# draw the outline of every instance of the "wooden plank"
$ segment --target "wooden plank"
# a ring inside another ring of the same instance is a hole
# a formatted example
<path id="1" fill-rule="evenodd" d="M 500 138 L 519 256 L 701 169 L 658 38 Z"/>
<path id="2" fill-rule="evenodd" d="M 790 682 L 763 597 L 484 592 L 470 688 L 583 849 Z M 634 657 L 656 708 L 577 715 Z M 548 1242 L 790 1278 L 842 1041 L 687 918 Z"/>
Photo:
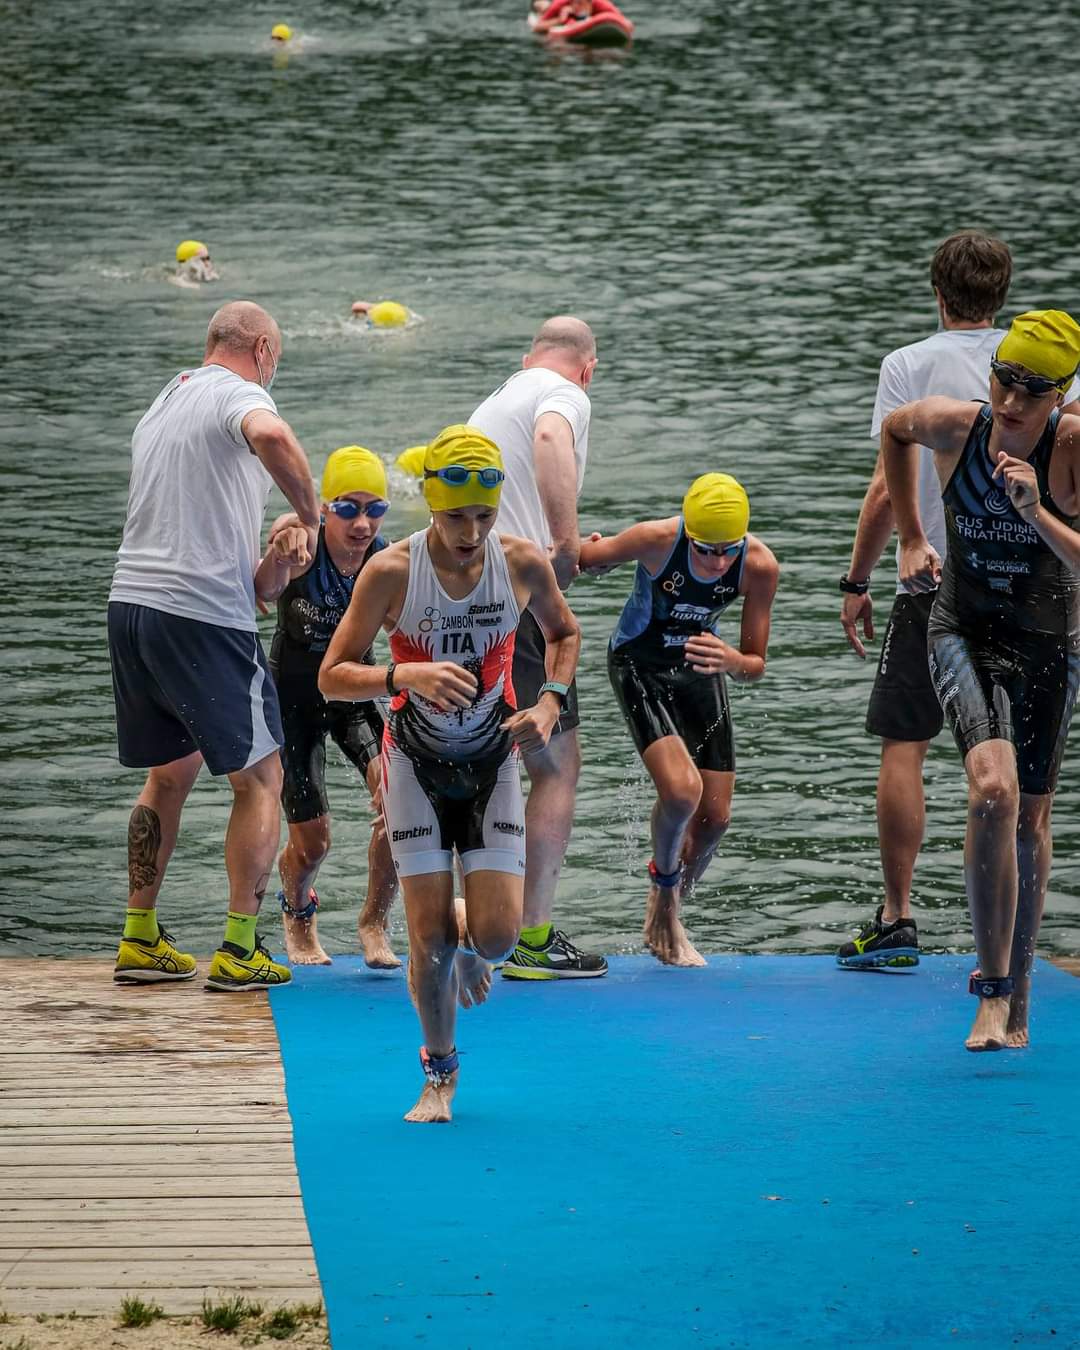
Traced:
<path id="1" fill-rule="evenodd" d="M 22 1259 L 7 1273 L 0 1271 L 0 1289 L 5 1297 L 8 1289 L 27 1288 L 64 1290 L 83 1285 L 124 1292 L 135 1289 L 160 1288 L 198 1284 L 206 1286 L 257 1287 L 260 1282 L 302 1284 L 310 1281 L 312 1290 L 318 1291 L 318 1276 L 312 1259 L 268 1261 L 256 1253 L 248 1260 L 234 1254 L 222 1260 L 205 1260 L 195 1257 L 178 1266 L 174 1261 L 149 1259 L 51 1262 L 30 1258 Z"/>
<path id="2" fill-rule="evenodd" d="M 227 1223 L 209 1212 L 180 1220 L 172 1215 L 152 1221 L 144 1215 L 138 1220 L 122 1216 L 109 1219 L 91 1218 L 75 1223 L 71 1215 L 61 1219 L 21 1218 L 9 1220 L 0 1214 L 0 1251 L 18 1247 L 35 1248 L 62 1247 L 69 1250 L 80 1250 L 73 1243 L 85 1243 L 99 1248 L 138 1244 L 144 1251 L 151 1252 L 161 1246 L 172 1247 L 185 1244 L 220 1245 L 224 1237 L 237 1248 L 273 1243 L 291 1246 L 308 1243 L 308 1231 L 302 1217 L 268 1222 L 235 1221 L 232 1205 Z"/>
<path id="3" fill-rule="evenodd" d="M 118 1101 L 113 1108 L 99 1107 L 67 1110 L 63 1116 L 65 1124 L 103 1127 L 116 1126 L 138 1126 L 155 1130 L 163 1123 L 179 1125 L 222 1124 L 242 1124 L 253 1119 L 260 1121 L 289 1120 L 289 1114 L 283 1103 L 241 1101 L 233 1105 L 220 1105 L 216 1107 L 190 1107 L 182 1103 L 164 1102 L 158 1111 L 148 1108 L 133 1108 L 125 1101 Z M 0 1144 L 7 1142 L 6 1127 L 40 1126 L 44 1113 L 40 1110 L 20 1110 L 0 1108 Z"/>
<path id="4" fill-rule="evenodd" d="M 270 1309 L 286 1304 L 315 1302 L 321 1297 L 318 1289 L 297 1280 L 289 1283 L 276 1284 L 265 1281 L 230 1288 L 199 1285 L 158 1290 L 152 1287 L 148 1290 L 167 1315 L 187 1315 L 200 1313 L 205 1295 L 222 1298 L 244 1293 Z M 16 1288 L 3 1291 L 3 1306 L 7 1312 L 17 1315 L 63 1315 L 73 1312 L 83 1315 L 102 1314 L 116 1315 L 125 1292 L 113 1288 L 73 1287 L 65 1290 Z"/>
<path id="5" fill-rule="evenodd" d="M 20 1268 L 9 1272 L 10 1278 L 17 1283 L 18 1272 L 28 1261 L 45 1264 L 75 1262 L 158 1266 L 190 1261 L 230 1263 L 235 1261 L 246 1265 L 251 1262 L 290 1263 L 298 1270 L 311 1268 L 311 1250 L 309 1244 L 250 1244 L 220 1245 L 223 1233 L 219 1231 L 216 1245 L 194 1243 L 146 1246 L 99 1246 L 37 1247 L 25 1246 L 0 1249 L 0 1281 L 9 1263 L 17 1260 Z"/>
<path id="6" fill-rule="evenodd" d="M 1052 958 L 1053 963 L 1074 976 L 1080 977 L 1080 956 L 1071 956 L 1069 957 L 1058 957 Z"/>
<path id="7" fill-rule="evenodd" d="M 127 1131 L 122 1128 L 104 1130 L 98 1127 L 53 1125 L 47 1130 L 27 1129 L 5 1133 L 0 1139 L 0 1147 L 15 1149 L 29 1144 L 44 1145 L 71 1143 L 89 1145 L 126 1144 L 145 1139 L 146 1131 L 140 1128 Z M 155 1127 L 153 1132 L 174 1142 L 222 1142 L 241 1137 L 255 1143 L 266 1141 L 291 1142 L 292 1134 L 287 1123 L 266 1123 L 255 1121 L 250 1124 L 195 1126 L 164 1125 Z"/>
<path id="8" fill-rule="evenodd" d="M 22 1193 L 17 1197 L 0 1200 L 0 1219 L 56 1217 L 75 1222 L 105 1218 L 138 1222 L 161 1212 L 161 1205 L 147 1203 L 143 1194 L 135 1197 L 111 1195 L 79 1198 L 66 1195 L 28 1196 Z M 263 1219 L 269 1224 L 279 1220 L 304 1216 L 298 1190 L 289 1193 L 277 1185 L 273 1194 L 229 1198 L 229 1216 L 236 1219 Z M 213 1195 L 202 1196 L 186 1194 L 170 1197 L 167 1214 L 168 1221 L 206 1216 L 216 1217 L 220 1223 L 221 1208 L 220 1186 Z"/>
<path id="9" fill-rule="evenodd" d="M 18 1179 L 47 1181 L 56 1189 L 85 1179 L 94 1183 L 102 1194 L 116 1194 L 115 1188 L 126 1176 L 140 1183 L 144 1197 L 150 1192 L 161 1194 L 160 1190 L 149 1182 L 161 1174 L 161 1163 L 149 1162 L 123 1165 L 118 1162 L 105 1167 L 95 1167 L 89 1172 L 84 1163 L 66 1165 L 54 1164 L 14 1167 L 0 1165 L 0 1188 L 17 1189 Z M 259 1175 L 277 1179 L 295 1177 L 295 1167 L 291 1157 L 258 1165 Z M 188 1180 L 205 1176 L 207 1168 L 204 1162 L 183 1160 L 169 1166 L 170 1177 Z M 217 1193 L 222 1195 L 223 1185 L 219 1171 Z"/>

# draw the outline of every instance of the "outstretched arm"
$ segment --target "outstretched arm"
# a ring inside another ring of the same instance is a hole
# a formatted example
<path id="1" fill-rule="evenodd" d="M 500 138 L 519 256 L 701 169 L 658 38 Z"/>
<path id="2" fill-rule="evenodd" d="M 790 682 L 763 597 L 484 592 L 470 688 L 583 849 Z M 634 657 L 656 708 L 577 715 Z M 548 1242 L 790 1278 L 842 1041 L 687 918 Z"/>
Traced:
<path id="1" fill-rule="evenodd" d="M 678 526 L 678 517 L 672 517 L 665 520 L 645 522 L 628 527 L 614 536 L 591 538 L 581 542 L 578 566 L 581 572 L 598 575 L 628 561 L 642 562 L 650 572 L 658 572 L 672 546 Z"/>
<path id="2" fill-rule="evenodd" d="M 284 420 L 265 409 L 258 409 L 246 415 L 241 424 L 242 433 L 253 451 L 296 512 L 302 525 L 315 532 L 319 524 L 319 504 L 307 456 L 288 424 Z"/>

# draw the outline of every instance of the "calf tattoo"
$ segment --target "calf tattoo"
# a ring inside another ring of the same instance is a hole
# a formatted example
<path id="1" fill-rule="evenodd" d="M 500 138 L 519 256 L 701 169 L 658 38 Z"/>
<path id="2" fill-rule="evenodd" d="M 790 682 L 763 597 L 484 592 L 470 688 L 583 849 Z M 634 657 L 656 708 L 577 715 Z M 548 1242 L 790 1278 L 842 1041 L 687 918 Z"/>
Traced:
<path id="1" fill-rule="evenodd" d="M 158 877 L 158 855 L 161 843 L 161 824 L 158 814 L 152 809 L 143 805 L 137 805 L 130 816 L 128 834 L 129 895 L 151 885 Z"/>

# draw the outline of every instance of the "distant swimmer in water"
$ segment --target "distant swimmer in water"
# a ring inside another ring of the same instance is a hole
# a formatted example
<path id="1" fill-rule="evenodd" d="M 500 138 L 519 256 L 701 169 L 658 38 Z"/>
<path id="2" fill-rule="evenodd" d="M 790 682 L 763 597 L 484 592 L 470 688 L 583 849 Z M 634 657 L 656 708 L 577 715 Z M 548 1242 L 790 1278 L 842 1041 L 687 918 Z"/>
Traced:
<path id="1" fill-rule="evenodd" d="M 404 328 L 416 317 L 412 311 L 400 303 L 389 300 L 374 302 L 359 300 L 352 303 L 351 310 L 353 316 L 364 319 L 370 327 L 382 329 Z"/>
<path id="2" fill-rule="evenodd" d="M 1060 412 L 1080 360 L 1080 326 L 1063 311 L 1043 310 L 1018 315 L 992 357 L 989 402 L 976 403 L 938 396 L 907 403 L 884 418 L 881 444 L 886 480 L 901 542 L 900 580 L 913 595 L 938 590 L 927 627 L 930 676 L 963 758 L 968 787 L 965 877 L 979 966 L 968 987 L 981 1000 L 965 1046 L 975 1052 L 1027 1046 L 1031 972 L 1052 857 L 1051 808 L 1080 679 L 1080 417 Z M 933 450 L 944 503 L 948 552 L 944 564 L 924 532 L 918 488 L 921 445 Z"/>
<path id="3" fill-rule="evenodd" d="M 556 0 L 546 4 L 541 0 L 536 0 L 529 22 L 534 32 L 543 33 L 568 24 L 580 23 L 592 17 L 607 14 L 621 14 L 617 6 L 610 0 Z"/>
<path id="4" fill-rule="evenodd" d="M 396 457 L 395 464 L 402 472 L 421 480 L 424 472 L 424 461 L 427 445 L 416 445 L 408 448 Z"/>
<path id="5" fill-rule="evenodd" d="M 200 241 L 189 239 L 181 242 L 176 248 L 176 279 L 180 285 L 195 285 L 220 280 L 219 275 L 211 260 L 207 246 Z"/>
<path id="6" fill-rule="evenodd" d="M 404 898 L 409 934 L 409 986 L 425 1034 L 420 1056 L 426 1085 L 405 1120 L 426 1123 L 450 1121 L 459 1070 L 455 1044 L 456 1002 L 467 1008 L 486 1000 L 491 988 L 491 964 L 512 952 L 521 927 L 525 869 L 525 818 L 517 752 L 543 748 L 552 732 L 577 663 L 581 632 L 557 586 L 552 566 L 536 544 L 494 531 L 504 475 L 499 447 L 471 426 L 447 427 L 428 447 L 423 484 L 432 524 L 377 555 L 358 577 L 349 608 L 331 641 L 319 675 L 319 687 L 328 700 L 370 699 L 387 690 L 393 701 L 382 753 L 383 810 Z M 517 710 L 511 668 L 518 621 L 527 608 L 534 613 L 548 644 L 548 679 L 533 707 Z M 362 662 L 381 626 L 390 634 L 391 664 L 374 668 Z M 455 850 L 465 878 L 464 938 L 454 904 L 452 867 Z"/>
<path id="7" fill-rule="evenodd" d="M 294 34 L 290 26 L 284 23 L 279 23 L 272 28 L 270 36 L 275 45 L 282 48 L 293 40 Z"/>
<path id="8" fill-rule="evenodd" d="M 330 814 L 325 782 L 325 747 L 328 734 L 365 779 L 377 810 L 369 846 L 367 896 L 357 924 L 366 964 L 377 969 L 401 966 L 389 945 L 386 921 L 398 886 L 379 805 L 379 756 L 383 730 L 383 718 L 375 702 L 327 702 L 318 690 L 317 676 L 324 652 L 348 605 L 358 575 L 371 558 L 387 546 L 378 529 L 389 505 L 383 461 L 361 446 L 337 449 L 328 459 L 322 478 L 322 518 L 313 554 L 307 549 L 307 534 L 294 514 L 281 517 L 273 525 L 265 554 L 255 574 L 256 597 L 264 601 L 277 600 L 277 626 L 271 646 L 270 667 L 278 692 L 284 733 L 282 802 L 288 826 L 288 841 L 278 860 L 287 954 L 294 964 L 328 964 L 330 960 L 317 938 L 316 918 L 319 902 L 313 883 L 330 847 Z"/>
<path id="9" fill-rule="evenodd" d="M 707 963 L 689 940 L 679 916 L 680 898 L 702 877 L 729 823 L 735 778 L 734 744 L 725 675 L 745 684 L 760 681 L 765 671 L 772 607 L 780 573 L 776 558 L 760 539 L 748 533 L 749 503 L 743 487 L 727 474 L 710 473 L 698 478 L 685 496 L 682 515 L 637 524 L 612 537 L 587 540 L 581 544 L 580 570 L 597 574 L 629 560 L 637 563 L 634 589 L 622 613 L 608 650 L 609 677 L 632 737 L 658 792 L 652 815 L 653 855 L 644 929 L 645 944 L 662 963 L 679 966 L 701 966 Z M 716 631 L 723 610 L 742 599 L 740 646 L 732 647 Z"/>

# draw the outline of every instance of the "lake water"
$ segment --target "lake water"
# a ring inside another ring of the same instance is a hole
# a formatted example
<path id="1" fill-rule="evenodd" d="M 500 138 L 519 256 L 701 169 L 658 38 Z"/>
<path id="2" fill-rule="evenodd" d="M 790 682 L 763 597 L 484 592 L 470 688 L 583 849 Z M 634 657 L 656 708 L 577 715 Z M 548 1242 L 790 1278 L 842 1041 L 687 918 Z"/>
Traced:
<path id="1" fill-rule="evenodd" d="M 686 917 L 703 950 L 830 950 L 880 899 L 873 799 L 878 750 L 861 729 L 872 673 L 843 643 L 837 589 L 875 449 L 868 433 L 878 364 L 885 351 L 928 334 L 937 323 L 926 271 L 936 242 L 960 226 L 989 228 L 1009 240 L 1018 266 L 1005 317 L 1035 305 L 1079 310 L 1075 190 L 1064 153 L 1075 127 L 1074 12 L 1027 20 L 1010 4 L 822 3 L 780 6 L 761 0 L 641 7 L 633 49 L 601 60 L 546 50 L 527 34 L 520 5 L 423 0 L 360 4 L 117 3 L 105 9 L 56 0 L 9 17 L 0 51 L 0 159 L 5 167 L 0 432 L 8 533 L 0 765 L 4 876 L 0 891 L 0 952 L 104 953 L 114 944 L 126 894 L 125 822 L 142 777 L 116 763 L 104 607 L 125 508 L 131 428 L 175 370 L 199 362 L 208 315 L 227 297 L 257 298 L 280 320 L 287 344 L 274 394 L 319 471 L 330 449 L 356 441 L 389 456 L 467 415 L 515 366 L 544 316 L 570 310 L 592 323 L 600 345 L 582 526 L 604 530 L 675 511 L 689 481 L 708 468 L 734 472 L 750 490 L 754 528 L 783 563 L 766 680 L 732 693 L 740 771 L 731 831 Z M 603 648 L 632 579 L 629 568 L 571 591 L 586 634 L 581 678 L 585 767 L 557 918 L 579 942 L 613 952 L 638 950 L 651 794 L 608 687 Z M 928 832 L 915 897 L 926 946 L 970 945 L 962 878 L 963 776 L 952 742 L 942 736 L 928 759 Z M 193 793 L 161 903 L 162 916 L 193 950 L 217 945 L 225 899 L 220 853 L 228 786 L 204 779 Z M 322 932 L 332 950 L 348 949 L 364 880 L 368 807 L 335 751 L 329 776 L 337 840 L 320 878 Z M 1080 951 L 1080 816 L 1074 751 L 1062 775 L 1043 949 Z M 223 277 L 215 287 L 183 291 L 167 281 L 174 245 L 188 235 L 207 241 Z M 399 298 L 425 318 L 405 334 L 366 334 L 347 320 L 352 299 Z M 386 530 L 395 538 L 424 523 L 418 498 L 401 484 Z M 284 19 L 304 34 L 301 49 L 284 62 L 268 49 L 269 26 Z M 874 594 L 882 627 L 894 580 L 886 558 Z"/>

